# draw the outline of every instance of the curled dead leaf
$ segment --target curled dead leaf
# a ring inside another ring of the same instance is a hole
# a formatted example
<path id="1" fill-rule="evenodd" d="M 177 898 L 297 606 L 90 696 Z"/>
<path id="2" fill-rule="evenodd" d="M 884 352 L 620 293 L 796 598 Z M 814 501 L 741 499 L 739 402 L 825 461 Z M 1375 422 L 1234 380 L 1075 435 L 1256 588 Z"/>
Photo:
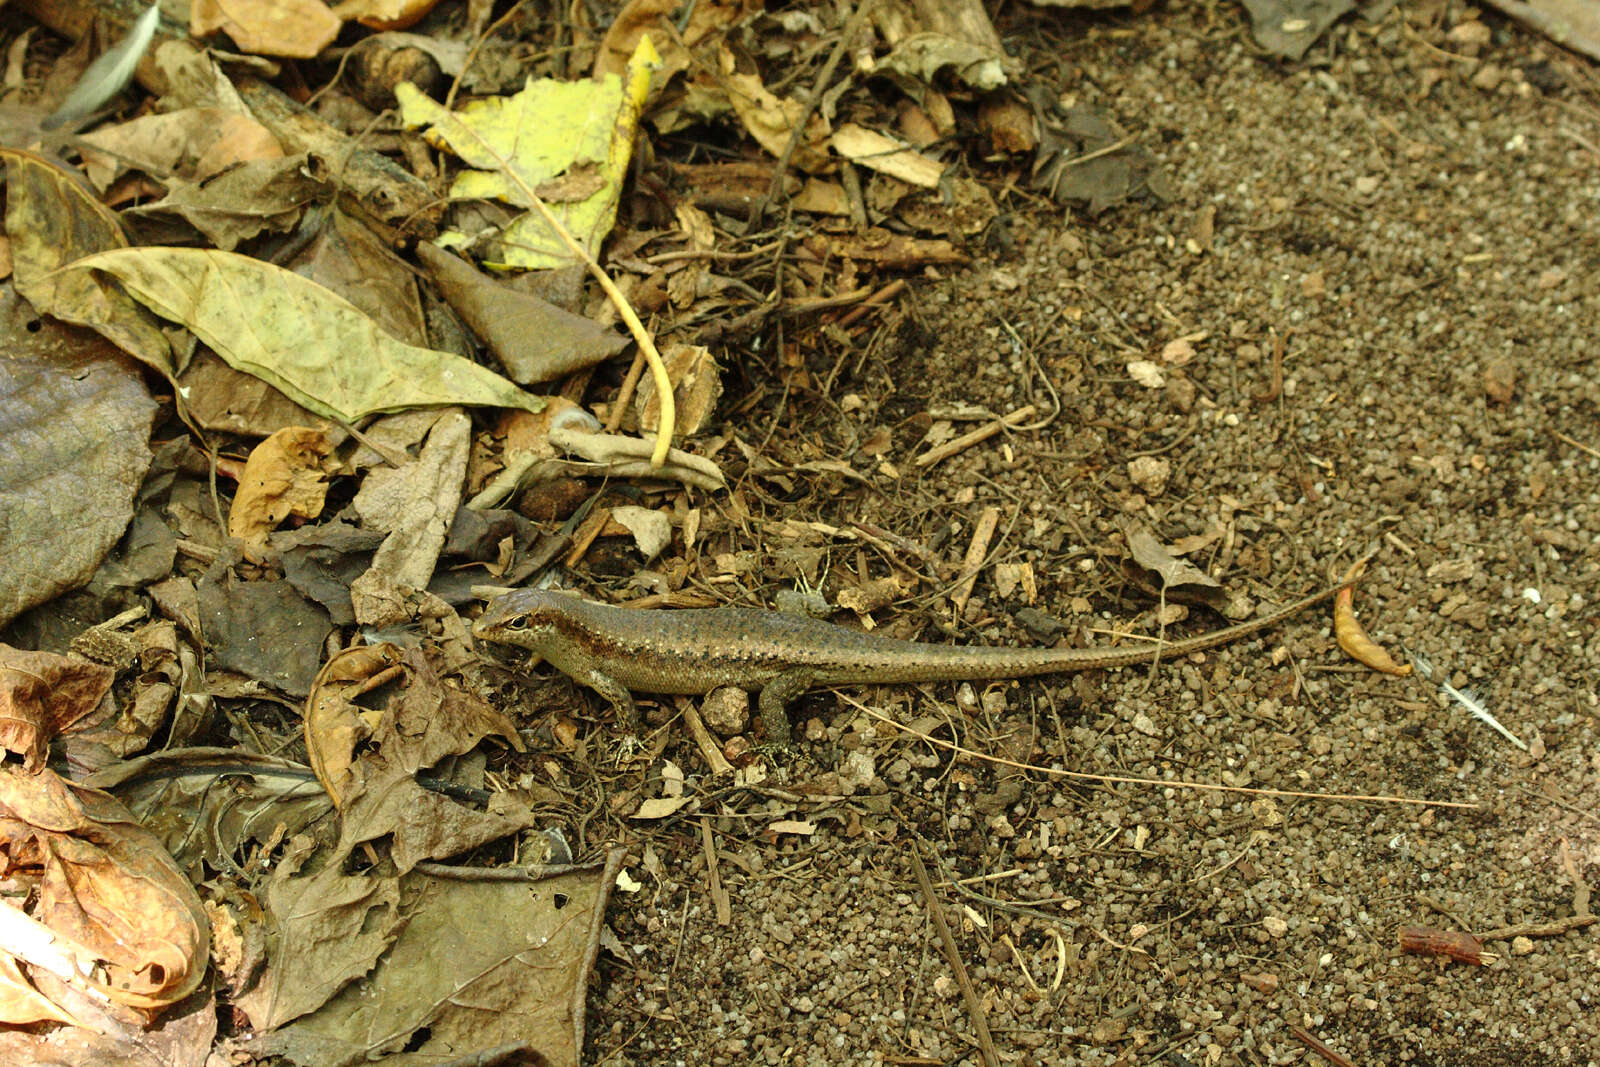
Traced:
<path id="1" fill-rule="evenodd" d="M 229 517 L 229 535 L 242 540 L 248 557 L 259 562 L 267 541 L 267 534 L 290 515 L 313 519 L 321 513 L 327 490 L 327 457 L 334 445 L 324 429 L 291 425 L 272 434 L 253 449 L 245 465 Z"/>
<path id="2" fill-rule="evenodd" d="M 334 656 L 320 672 L 307 699 L 304 717 L 304 729 L 308 761 L 325 791 L 337 807 L 348 789 L 357 745 L 371 734 L 374 726 L 371 713 L 356 703 L 357 698 L 397 678 L 402 671 L 400 649 L 394 644 L 382 644 L 350 648 Z"/>
<path id="3" fill-rule="evenodd" d="M 157 840 L 111 795 L 66 781 L 48 770 L 32 775 L 15 766 L 0 768 L 0 849 L 12 859 L 11 876 L 31 883 L 29 914 L 63 944 L 82 946 L 93 954 L 94 967 L 55 976 L 93 994 L 140 1011 L 154 1012 L 184 999 L 198 987 L 207 969 L 210 944 L 205 914 L 192 887 Z"/>

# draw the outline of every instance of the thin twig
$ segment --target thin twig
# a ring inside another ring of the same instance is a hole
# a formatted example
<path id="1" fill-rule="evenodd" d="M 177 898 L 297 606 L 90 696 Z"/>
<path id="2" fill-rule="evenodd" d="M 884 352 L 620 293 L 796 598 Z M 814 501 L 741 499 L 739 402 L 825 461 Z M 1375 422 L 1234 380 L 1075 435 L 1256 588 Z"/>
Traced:
<path id="1" fill-rule="evenodd" d="M 899 722 L 841 693 L 841 698 L 856 709 L 913 737 L 965 757 L 1047 776 L 1112 784 L 1124 784 L 1265 796 L 1349 802 L 1400 804 L 1480 811 L 1481 805 L 1469 802 L 1454 802 L 1390 795 L 1328 793 L 1231 786 L 1182 780 L 1168 780 L 1096 774 L 1044 767 L 978 752 L 931 736 Z"/>
<path id="2" fill-rule="evenodd" d="M 944 917 L 939 900 L 935 894 L 919 849 L 913 848 L 908 851 L 931 920 L 939 937 L 948 963 L 954 972 L 965 1001 L 982 1057 L 987 1067 L 999 1067 L 999 1058 L 988 1028 L 983 1006 L 974 989 L 954 938 Z"/>
<path id="3" fill-rule="evenodd" d="M 1578 449 L 1594 458 L 1600 458 L 1600 451 L 1581 442 L 1565 434 L 1558 431 L 1552 431 L 1553 435 L 1560 441 Z"/>
<path id="4" fill-rule="evenodd" d="M 1027 404 L 990 423 L 932 449 L 913 460 L 913 465 L 919 468 L 926 468 L 984 441 L 1005 429 L 1013 427 L 1031 418 L 1038 411 L 1034 405 Z"/>
<path id="5" fill-rule="evenodd" d="M 1308 1031 L 1293 1023 L 1288 1023 L 1290 1032 L 1299 1040 L 1336 1067 L 1354 1067 L 1353 1062 L 1341 1054 L 1334 1051 Z"/>

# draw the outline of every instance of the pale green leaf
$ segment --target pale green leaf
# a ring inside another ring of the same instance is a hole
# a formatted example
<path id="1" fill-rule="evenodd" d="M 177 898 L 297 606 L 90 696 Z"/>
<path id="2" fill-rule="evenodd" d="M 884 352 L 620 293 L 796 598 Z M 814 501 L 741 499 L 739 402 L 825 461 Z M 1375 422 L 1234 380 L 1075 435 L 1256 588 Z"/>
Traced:
<path id="1" fill-rule="evenodd" d="M 233 368 L 265 380 L 307 409 L 346 423 L 373 413 L 433 405 L 466 404 L 541 410 L 545 402 L 485 368 L 453 354 L 407 344 L 389 336 L 352 304 L 326 288 L 295 273 L 241 255 L 213 250 L 137 247 L 99 253 L 70 263 L 63 273 L 100 271 L 115 277 L 134 298 L 160 316 L 187 327 Z"/>

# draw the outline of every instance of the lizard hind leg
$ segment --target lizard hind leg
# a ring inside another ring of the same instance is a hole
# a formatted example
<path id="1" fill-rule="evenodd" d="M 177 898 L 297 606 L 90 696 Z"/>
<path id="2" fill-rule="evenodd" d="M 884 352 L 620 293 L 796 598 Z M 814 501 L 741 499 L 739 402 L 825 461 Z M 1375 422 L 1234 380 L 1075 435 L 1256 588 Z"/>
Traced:
<path id="1" fill-rule="evenodd" d="M 766 732 L 767 744 L 781 748 L 789 748 L 792 743 L 792 731 L 786 710 L 790 703 L 813 685 L 814 673 L 807 668 L 791 668 L 769 682 L 762 688 L 758 700 L 758 711 Z"/>

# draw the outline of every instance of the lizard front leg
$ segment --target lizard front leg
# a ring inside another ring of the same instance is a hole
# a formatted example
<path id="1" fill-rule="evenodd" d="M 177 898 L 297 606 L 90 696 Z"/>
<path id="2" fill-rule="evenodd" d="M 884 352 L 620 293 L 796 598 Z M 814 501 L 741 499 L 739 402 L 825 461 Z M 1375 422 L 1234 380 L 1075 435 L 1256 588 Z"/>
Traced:
<path id="1" fill-rule="evenodd" d="M 792 741 L 792 731 L 786 711 L 788 704 L 814 685 L 814 672 L 808 668 L 794 667 L 784 672 L 765 685 L 761 690 L 758 700 L 758 711 L 766 732 L 768 744 L 781 748 L 789 748 Z"/>
<path id="2" fill-rule="evenodd" d="M 614 708 L 619 725 L 629 734 L 637 734 L 639 730 L 639 718 L 637 708 L 630 690 L 615 679 L 597 668 L 590 668 L 578 680 L 604 697 Z"/>

